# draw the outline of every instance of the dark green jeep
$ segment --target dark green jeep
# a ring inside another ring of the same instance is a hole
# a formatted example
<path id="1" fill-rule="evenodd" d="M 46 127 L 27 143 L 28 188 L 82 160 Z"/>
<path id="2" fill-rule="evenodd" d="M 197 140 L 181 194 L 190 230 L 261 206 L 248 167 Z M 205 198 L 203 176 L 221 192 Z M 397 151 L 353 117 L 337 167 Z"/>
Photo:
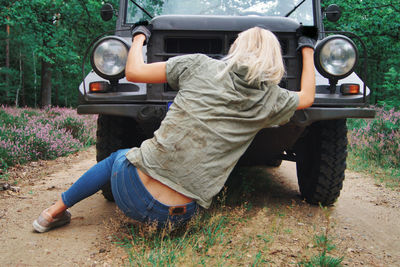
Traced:
<path id="1" fill-rule="evenodd" d="M 117 149 L 139 146 L 143 140 L 152 137 L 153 133 L 159 126 L 176 94 L 167 84 L 149 84 L 129 83 L 124 76 L 125 62 L 131 42 L 130 28 L 136 23 L 146 21 L 152 26 L 152 35 L 143 52 L 148 62 L 164 61 L 174 56 L 192 53 L 202 53 L 214 58 L 223 58 L 239 32 L 255 26 L 261 26 L 270 30 L 276 34 L 281 44 L 286 70 L 286 74 L 280 86 L 296 92 L 300 88 L 301 66 L 301 56 L 296 50 L 300 30 L 313 26 L 318 29 L 318 42 L 315 52 L 315 63 L 317 71 L 316 84 L 316 97 L 313 106 L 305 110 L 297 111 L 289 123 L 281 127 L 267 128 L 258 133 L 252 144 L 240 160 L 238 164 L 251 165 L 279 165 L 283 159 L 297 162 L 297 174 L 301 194 L 310 203 L 332 204 L 338 197 L 341 189 L 346 166 L 347 146 L 347 137 L 346 118 L 372 118 L 375 114 L 373 110 L 367 108 L 370 92 L 363 82 L 353 71 L 358 63 L 359 51 L 352 39 L 358 37 L 350 33 L 329 33 L 324 31 L 323 19 L 337 21 L 342 13 L 335 4 L 322 11 L 320 0 L 186 0 L 142 1 L 120 0 L 119 11 L 114 10 L 110 3 L 103 6 L 101 13 L 104 20 L 110 19 L 114 13 L 118 13 L 115 35 L 106 36 L 93 43 L 89 54 L 93 69 L 84 79 L 79 88 L 80 102 L 78 109 L 79 114 L 99 114 L 97 136 L 97 161 L 101 160 Z M 107 199 L 112 199 L 110 188 L 105 186 L 103 193 Z M 361 67 L 366 64 L 366 51 L 362 46 L 363 60 Z"/>

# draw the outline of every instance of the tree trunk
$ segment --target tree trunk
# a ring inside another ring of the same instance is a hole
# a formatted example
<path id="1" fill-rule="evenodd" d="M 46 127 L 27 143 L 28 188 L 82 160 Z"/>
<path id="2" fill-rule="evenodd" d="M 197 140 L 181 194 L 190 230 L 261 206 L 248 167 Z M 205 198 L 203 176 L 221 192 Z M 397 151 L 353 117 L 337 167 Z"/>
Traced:
<path id="1" fill-rule="evenodd" d="M 5 66 L 8 70 L 10 66 L 10 62 L 9 43 L 10 27 L 7 23 L 6 28 L 7 37 L 6 40 L 6 46 L 5 57 L 6 55 L 5 62 Z M 9 86 L 9 76 L 7 73 L 5 76 L 5 80 L 6 86 Z M 6 18 L 9 20 L 9 17 Z"/>
<path id="2" fill-rule="evenodd" d="M 34 80 L 34 107 L 37 108 L 37 91 L 36 93 L 37 85 L 37 81 L 36 64 L 36 59 L 34 51 L 32 51 L 33 64 Z"/>
<path id="3" fill-rule="evenodd" d="M 22 58 L 21 49 L 19 52 L 19 66 L 20 74 L 19 85 L 17 89 L 15 101 L 15 105 L 18 109 L 19 103 L 19 94 L 21 90 L 22 86 Z"/>
<path id="4" fill-rule="evenodd" d="M 25 62 L 24 61 L 22 57 L 21 59 L 21 106 L 24 107 L 26 106 L 26 99 L 25 84 L 24 65 Z"/>
<path id="5" fill-rule="evenodd" d="M 54 102 L 55 106 L 59 106 L 60 105 L 59 102 L 59 92 L 58 90 L 59 86 L 55 86 L 54 98 Z M 60 77 L 59 73 L 57 73 L 56 78 L 59 81 L 60 80 L 59 75 Z"/>
<path id="6" fill-rule="evenodd" d="M 42 59 L 41 62 L 42 66 L 41 71 L 41 108 L 43 108 L 51 106 L 51 90 L 52 84 L 51 79 L 52 75 L 51 64 Z"/>

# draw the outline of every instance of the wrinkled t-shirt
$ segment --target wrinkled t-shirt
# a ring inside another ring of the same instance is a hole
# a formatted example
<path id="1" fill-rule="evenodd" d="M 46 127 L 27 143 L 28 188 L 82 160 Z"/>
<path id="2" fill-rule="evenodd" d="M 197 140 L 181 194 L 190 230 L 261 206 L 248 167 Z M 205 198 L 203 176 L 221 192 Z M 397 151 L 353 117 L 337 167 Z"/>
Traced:
<path id="1" fill-rule="evenodd" d="M 283 89 L 276 85 L 269 85 L 265 82 L 260 84 L 249 84 L 244 78 L 247 68 L 234 68 L 218 80 L 215 75 L 222 72 L 226 65 L 223 61 L 213 59 L 200 54 L 171 57 L 166 64 L 166 70 L 167 82 L 173 89 L 178 90 L 177 94 L 159 129 L 154 133 L 154 137 L 143 142 L 140 147 L 133 148 L 126 155 L 129 161 L 138 168 L 160 182 L 180 193 L 195 200 L 199 205 L 205 208 L 209 207 L 214 196 L 220 191 L 238 160 L 248 147 L 258 131 L 264 128 L 284 124 L 289 121 L 298 105 L 298 97 L 296 93 Z"/>

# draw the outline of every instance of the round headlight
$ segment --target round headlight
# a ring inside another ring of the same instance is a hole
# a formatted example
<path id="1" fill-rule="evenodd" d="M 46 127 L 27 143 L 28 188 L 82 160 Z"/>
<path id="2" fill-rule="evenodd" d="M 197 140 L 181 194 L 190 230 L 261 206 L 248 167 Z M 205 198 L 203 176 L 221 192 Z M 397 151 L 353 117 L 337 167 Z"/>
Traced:
<path id="1" fill-rule="evenodd" d="M 128 54 L 129 48 L 128 44 L 124 40 L 120 38 L 115 36 L 110 37 L 106 37 L 98 41 L 95 45 L 92 51 L 91 62 L 93 68 L 96 73 L 100 76 L 106 79 L 113 80 L 119 79 L 125 76 L 125 66 Z"/>
<path id="2" fill-rule="evenodd" d="M 345 36 L 339 35 L 334 35 L 326 38 L 319 43 L 318 44 L 315 50 L 315 64 L 318 70 L 321 74 L 327 78 L 333 78 L 340 79 L 346 77 L 352 73 L 356 65 L 358 57 L 357 49 L 354 43 L 350 39 Z"/>

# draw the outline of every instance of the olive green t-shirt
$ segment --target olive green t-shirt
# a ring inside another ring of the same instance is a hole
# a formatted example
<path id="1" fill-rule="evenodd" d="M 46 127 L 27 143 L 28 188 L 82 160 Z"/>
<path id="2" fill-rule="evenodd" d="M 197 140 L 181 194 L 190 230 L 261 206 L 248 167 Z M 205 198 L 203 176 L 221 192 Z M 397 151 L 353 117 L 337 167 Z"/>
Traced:
<path id="1" fill-rule="evenodd" d="M 142 171 L 178 192 L 193 199 L 204 208 L 209 208 L 213 198 L 222 188 L 228 176 L 241 156 L 247 149 L 257 132 L 263 128 L 284 124 L 289 121 L 298 105 L 298 98 L 297 94 L 275 85 L 269 85 L 265 82 L 260 85 L 250 84 L 244 79 L 247 69 L 243 67 L 234 69 L 228 72 L 221 78 L 217 80 L 216 75 L 222 71 L 226 65 L 223 61 L 213 59 L 201 54 L 196 54 L 175 57 L 168 60 L 166 64 L 167 83 L 174 89 L 178 90 L 177 94 L 159 129 L 154 133 L 154 137 L 143 142 L 139 148 L 135 147 L 126 154 L 129 161 Z"/>

